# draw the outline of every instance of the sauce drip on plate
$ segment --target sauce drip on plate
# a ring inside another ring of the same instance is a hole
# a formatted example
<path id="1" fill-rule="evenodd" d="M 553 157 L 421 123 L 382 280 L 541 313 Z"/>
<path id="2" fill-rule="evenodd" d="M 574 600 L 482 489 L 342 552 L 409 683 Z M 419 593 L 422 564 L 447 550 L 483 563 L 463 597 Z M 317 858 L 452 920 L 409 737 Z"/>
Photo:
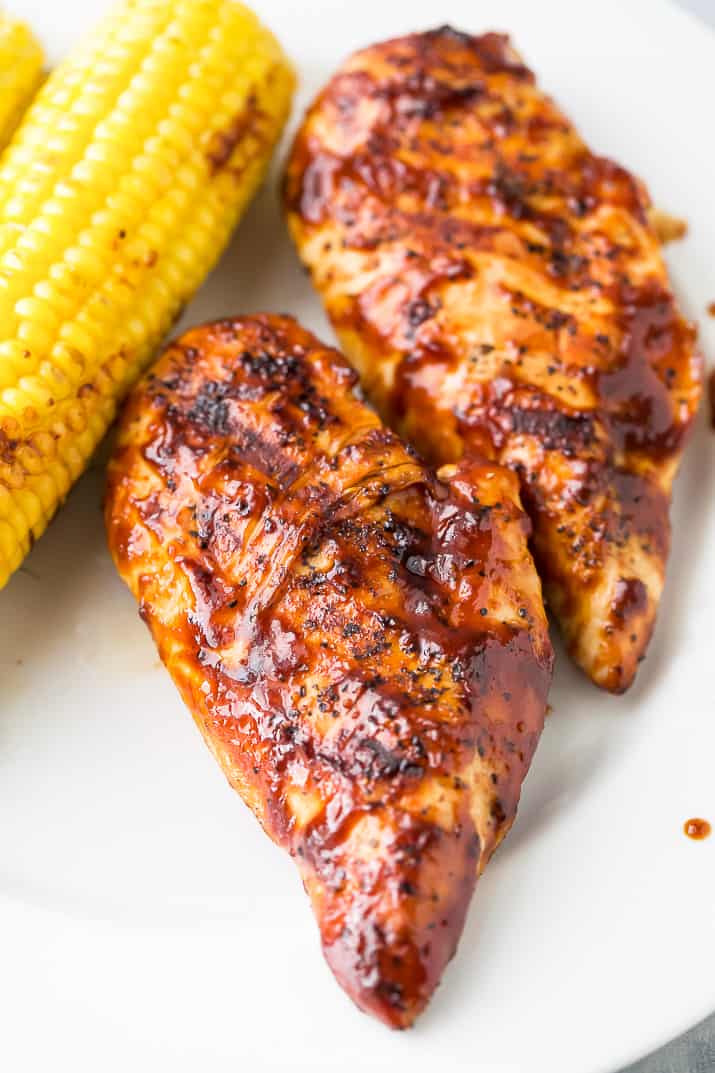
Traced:
<path id="1" fill-rule="evenodd" d="M 690 838 L 694 840 L 702 840 L 708 837 L 711 833 L 711 824 L 707 820 L 700 818 L 691 818 L 684 823 L 683 829 L 685 834 Z"/>

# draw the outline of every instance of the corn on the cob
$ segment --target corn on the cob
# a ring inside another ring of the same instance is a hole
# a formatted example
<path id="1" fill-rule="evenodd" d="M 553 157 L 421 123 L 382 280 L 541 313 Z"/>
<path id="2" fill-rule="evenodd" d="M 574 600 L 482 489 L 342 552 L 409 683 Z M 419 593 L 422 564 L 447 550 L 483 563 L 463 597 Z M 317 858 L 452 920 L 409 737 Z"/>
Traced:
<path id="1" fill-rule="evenodd" d="M 0 150 L 8 143 L 32 97 L 40 85 L 44 60 L 42 49 L 30 30 L 25 24 L 0 12 Z"/>
<path id="2" fill-rule="evenodd" d="M 0 589 L 39 536 L 115 415 L 119 402 L 180 310 L 212 266 L 260 180 L 288 112 L 294 74 L 276 41 L 247 8 L 231 0 L 124 0 L 79 51 L 50 75 L 0 164 Z"/>

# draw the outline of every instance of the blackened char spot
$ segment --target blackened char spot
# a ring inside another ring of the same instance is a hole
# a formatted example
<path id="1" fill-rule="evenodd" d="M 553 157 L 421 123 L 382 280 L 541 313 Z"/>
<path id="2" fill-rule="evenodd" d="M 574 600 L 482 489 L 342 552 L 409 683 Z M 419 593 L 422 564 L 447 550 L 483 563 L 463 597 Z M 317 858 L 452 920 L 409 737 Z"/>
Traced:
<path id="1" fill-rule="evenodd" d="M 308 417 L 319 429 L 338 421 L 337 415 L 331 413 L 329 399 L 318 393 L 310 375 L 309 366 L 295 354 L 285 353 L 279 349 L 275 353 L 271 349 L 245 350 L 240 357 L 243 368 L 248 374 L 258 379 L 267 391 L 283 392 L 284 398 L 279 400 L 273 412 L 277 415 L 286 415 L 286 403 L 289 401 Z"/>
<path id="2" fill-rule="evenodd" d="M 193 404 L 186 417 L 202 431 L 210 435 L 226 436 L 229 431 L 229 409 L 226 399 L 230 385 L 224 382 L 216 381 L 202 382 Z"/>
<path id="3" fill-rule="evenodd" d="M 271 382 L 276 385 L 283 384 L 297 377 L 302 372 L 300 363 L 294 355 L 282 353 L 275 355 L 267 351 L 254 351 L 246 350 L 240 356 L 241 364 L 247 372 L 263 381 Z"/>
<path id="4" fill-rule="evenodd" d="M 493 175 L 487 184 L 487 193 L 498 202 L 511 217 L 518 220 L 532 218 L 532 211 L 527 201 L 529 187 L 524 176 L 501 161 L 498 161 Z"/>
<path id="5" fill-rule="evenodd" d="M 595 427 L 593 414 L 584 413 L 568 414 L 558 409 L 525 409 L 511 408 L 508 414 L 511 422 L 512 432 L 536 437 L 546 450 L 559 450 L 567 452 L 571 450 L 583 451 L 595 441 Z"/>
<path id="6" fill-rule="evenodd" d="M 214 132 L 210 139 L 206 156 L 211 174 L 215 174 L 222 170 L 230 161 L 233 154 L 237 147 L 250 133 L 256 134 L 262 114 L 258 108 L 255 94 L 251 93 L 247 99 L 245 108 L 235 116 L 226 129 Z"/>
<path id="7" fill-rule="evenodd" d="M 519 79 L 533 81 L 534 77 L 531 71 L 516 58 L 507 35 L 493 32 L 480 35 L 471 35 L 446 24 L 420 36 L 431 44 L 452 43 L 464 46 L 476 56 L 482 68 L 489 74 L 505 72 Z"/>
<path id="8" fill-rule="evenodd" d="M 232 429 L 232 437 L 230 445 L 230 457 L 236 461 L 254 466 L 258 472 L 262 472 L 275 481 L 284 489 L 290 486 L 298 475 L 300 469 L 299 465 L 286 451 L 278 440 L 265 434 L 263 430 L 259 433 L 245 424 Z"/>
<path id="9" fill-rule="evenodd" d="M 548 236 L 551 243 L 559 250 L 570 239 L 570 226 L 563 216 L 555 215 L 535 209 L 529 199 L 544 193 L 543 188 L 521 172 L 501 160 L 497 160 L 493 174 L 486 182 L 482 181 L 474 187 L 477 193 L 480 186 L 502 211 L 516 220 L 531 220 Z"/>
<path id="10" fill-rule="evenodd" d="M 367 777 L 370 781 L 394 778 L 398 776 L 410 778 L 423 776 L 423 768 L 418 761 L 419 753 L 416 749 L 400 750 L 390 749 L 379 740 L 367 737 L 360 740 L 352 756 L 349 773 L 355 776 Z"/>
<path id="11" fill-rule="evenodd" d="M 452 108 L 463 107 L 477 100 L 485 91 L 485 85 L 480 81 L 474 81 L 464 84 L 454 84 L 437 79 L 423 69 L 419 69 L 397 83 L 389 83 L 379 88 L 376 96 L 390 101 L 399 118 L 416 118 L 432 120 Z"/>
<path id="12" fill-rule="evenodd" d="M 423 298 L 418 298 L 411 302 L 407 307 L 407 317 L 410 327 L 415 328 L 419 327 L 423 322 L 433 317 L 439 309 L 439 301 L 432 304 L 427 300 Z"/>

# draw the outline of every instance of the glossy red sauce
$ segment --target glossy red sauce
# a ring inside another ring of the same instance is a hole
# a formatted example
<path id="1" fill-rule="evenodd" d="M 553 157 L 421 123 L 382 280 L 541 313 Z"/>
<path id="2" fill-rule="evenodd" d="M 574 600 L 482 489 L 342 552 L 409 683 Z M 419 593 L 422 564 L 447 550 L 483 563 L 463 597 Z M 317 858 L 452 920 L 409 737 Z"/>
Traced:
<path id="1" fill-rule="evenodd" d="M 629 686 L 652 631 L 658 597 L 637 577 L 650 571 L 634 561 L 646 556 L 659 574 L 669 548 L 669 481 L 690 430 L 702 387 L 702 365 L 693 327 L 683 318 L 655 250 L 648 193 L 641 182 L 618 164 L 590 152 L 562 112 L 542 93 L 504 36 L 473 37 L 444 28 L 376 45 L 348 61 L 319 95 L 296 139 L 286 174 L 285 201 L 299 246 L 325 298 L 331 318 L 379 411 L 432 463 L 450 462 L 475 452 L 514 468 L 534 527 L 533 548 L 541 574 L 576 658 L 600 685 L 618 692 Z M 611 606 L 597 645 L 582 630 L 584 595 L 601 585 Z"/>
<path id="2" fill-rule="evenodd" d="M 356 395 L 356 374 L 290 318 L 260 316 L 203 326 L 173 345 L 129 399 L 109 477 L 107 508 L 110 546 L 119 570 L 134 590 L 163 659 L 227 776 L 255 811 L 269 835 L 296 857 L 319 921 L 325 955 L 338 979 L 357 1003 L 395 1027 L 407 1026 L 425 1004 L 456 947 L 478 872 L 515 815 L 521 786 L 541 730 L 553 656 L 526 546 L 527 522 L 518 505 L 517 480 L 509 471 L 470 458 L 439 482 Z M 477 830 L 470 803 L 478 792 L 487 817 Z M 489 774 L 475 792 L 463 777 L 474 768 Z M 505 615 L 503 593 L 518 603 Z"/>

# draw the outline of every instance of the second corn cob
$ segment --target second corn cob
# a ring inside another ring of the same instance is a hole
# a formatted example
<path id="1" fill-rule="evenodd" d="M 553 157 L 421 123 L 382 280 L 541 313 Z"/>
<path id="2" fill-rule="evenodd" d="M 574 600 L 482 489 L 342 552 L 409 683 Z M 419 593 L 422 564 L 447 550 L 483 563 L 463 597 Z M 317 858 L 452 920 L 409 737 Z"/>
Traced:
<path id="1" fill-rule="evenodd" d="M 230 0 L 124 0 L 72 57 L 51 74 L 0 164 L 0 589 L 39 536 L 115 415 L 118 403 L 182 308 L 213 265 L 262 176 L 289 109 L 293 72 L 274 38 L 245 6 Z"/>
<path id="2" fill-rule="evenodd" d="M 10 139 L 32 97 L 40 85 L 44 58 L 42 49 L 30 30 L 25 24 L 0 12 L 0 151 Z"/>

